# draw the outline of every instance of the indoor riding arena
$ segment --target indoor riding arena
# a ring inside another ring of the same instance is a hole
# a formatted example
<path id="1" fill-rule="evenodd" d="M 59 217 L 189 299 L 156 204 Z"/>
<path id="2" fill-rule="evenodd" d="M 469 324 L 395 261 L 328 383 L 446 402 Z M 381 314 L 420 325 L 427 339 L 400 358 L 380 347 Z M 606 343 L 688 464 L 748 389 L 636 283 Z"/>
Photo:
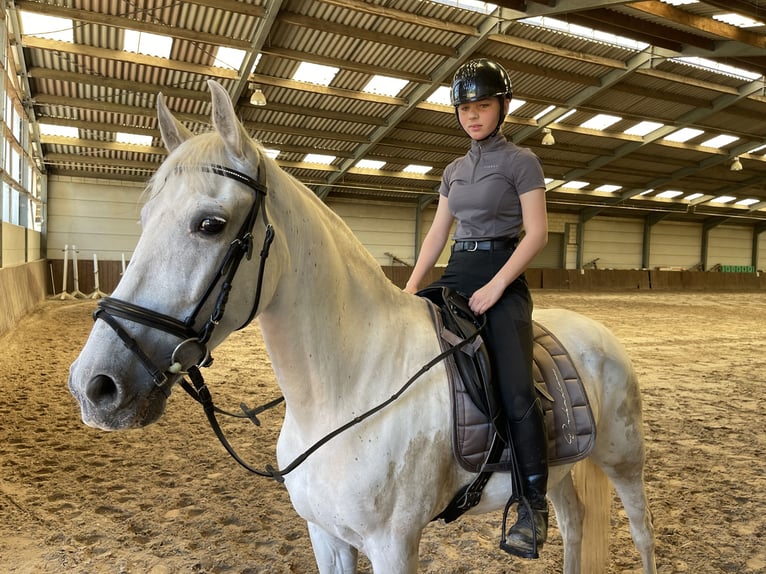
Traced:
<path id="1" fill-rule="evenodd" d="M 448 90 L 456 69 L 469 60 L 486 57 L 502 64 L 511 76 L 514 94 L 500 133 L 540 157 L 547 184 L 548 243 L 525 271 L 536 309 L 567 308 L 604 324 L 624 346 L 638 378 L 643 409 L 644 479 L 654 526 L 656 569 L 660 574 L 766 573 L 766 439 L 763 434 L 766 315 L 766 8 L 760 0 L 683 2 L 676 1 L 486 2 L 394 0 L 215 0 L 107 2 L 2 1 L 4 124 L 0 289 L 0 571 L 12 574 L 278 574 L 319 572 L 308 529 L 282 483 L 250 473 L 224 450 L 200 405 L 176 384 L 155 424 L 111 432 L 88 426 L 69 384 L 69 372 L 95 325 L 94 316 L 123 280 L 121 298 L 146 285 L 161 299 L 219 274 L 193 237 L 197 228 L 225 221 L 227 194 L 216 195 L 220 210 L 187 223 L 182 206 L 151 218 L 149 182 L 178 140 L 212 130 L 211 79 L 224 88 L 244 129 L 289 179 L 241 173 L 242 165 L 204 165 L 201 171 L 228 189 L 249 186 L 264 201 L 251 242 L 238 265 L 222 264 L 220 274 L 234 279 L 229 309 L 237 308 L 238 281 L 261 269 L 265 296 L 274 297 L 286 279 L 271 277 L 288 236 L 312 225 L 313 213 L 290 211 L 290 221 L 278 217 L 283 181 L 301 181 L 339 235 L 359 243 L 383 280 L 404 289 L 436 211 L 443 171 L 471 145 L 456 121 Z M 287 412 L 258 316 L 215 348 L 203 376 L 217 407 L 234 412 L 270 404 L 252 420 L 219 416 L 222 432 L 240 456 L 258 470 L 276 466 L 276 443 Z M 503 510 L 433 521 L 422 531 L 417 571 L 424 574 L 548 574 L 564 572 L 564 542 L 554 514 L 539 559 L 517 559 L 499 549 Z M 607 565 L 602 574 L 650 574 L 633 542 L 626 512 L 612 488 Z M 143 224 L 185 230 L 191 240 L 185 249 L 140 241 Z M 141 345 L 151 364 L 167 330 Z M 427 279 L 440 278 L 450 256 L 449 242 Z M 337 474 L 362 475 L 365 470 L 338 459 Z M 358 572 L 373 574 L 371 559 L 360 552 Z M 183 128 L 161 124 L 163 105 Z M 275 230 L 270 256 L 261 220 Z M 340 289 L 324 294 L 330 303 L 350 293 Z M 132 301 L 129 310 L 151 308 L 151 300 Z M 168 275 L 193 258 L 186 275 Z M 309 254 L 332 247 L 308 244 Z"/>

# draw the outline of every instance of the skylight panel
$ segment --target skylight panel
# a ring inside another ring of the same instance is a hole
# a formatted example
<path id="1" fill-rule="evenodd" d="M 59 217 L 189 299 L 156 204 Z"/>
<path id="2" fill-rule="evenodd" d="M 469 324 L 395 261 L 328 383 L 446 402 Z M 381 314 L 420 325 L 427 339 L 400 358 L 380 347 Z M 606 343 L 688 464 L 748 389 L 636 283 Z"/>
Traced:
<path id="1" fill-rule="evenodd" d="M 171 52 L 173 39 L 167 36 L 136 31 L 136 30 L 125 29 L 124 34 L 124 50 L 145 55 L 165 58 L 169 58 Z"/>
<path id="2" fill-rule="evenodd" d="M 603 130 L 621 120 L 623 119 L 617 116 L 613 116 L 608 114 L 597 114 L 597 115 L 582 123 L 579 127 L 596 130 Z"/>
<path id="3" fill-rule="evenodd" d="M 679 57 L 671 59 L 673 62 L 725 75 L 748 80 L 755 80 L 761 77 L 761 74 L 751 72 L 746 70 L 707 59 L 698 57 Z"/>
<path id="4" fill-rule="evenodd" d="M 737 137 L 739 136 L 727 135 L 722 134 L 705 141 L 700 144 L 702 146 L 716 148 L 722 148 L 741 138 Z"/>
<path id="5" fill-rule="evenodd" d="M 431 94 L 426 100 L 426 102 L 434 104 L 447 106 L 451 106 L 451 91 L 450 87 L 445 86 L 441 86 L 435 90 Z"/>
<path id="6" fill-rule="evenodd" d="M 654 197 L 670 199 L 683 195 L 683 192 L 679 190 L 667 190 L 659 193 Z"/>
<path id="7" fill-rule="evenodd" d="M 664 126 L 664 124 L 658 122 L 646 121 L 642 121 L 632 126 L 623 132 L 627 135 L 634 135 L 642 137 Z"/>
<path id="8" fill-rule="evenodd" d="M 702 197 L 703 197 L 703 193 L 693 193 L 684 197 L 683 199 L 687 201 L 693 201 Z"/>
<path id="9" fill-rule="evenodd" d="M 637 51 L 647 48 L 649 44 L 621 36 L 583 26 L 569 23 L 558 19 L 546 16 L 537 16 L 539 17 L 528 18 L 520 20 L 522 23 L 535 26 L 566 33 L 575 36 L 605 44 L 626 48 Z"/>
<path id="10" fill-rule="evenodd" d="M 22 10 L 20 12 L 23 34 L 53 40 L 63 41 L 73 43 L 73 21 L 69 19 L 29 12 Z"/>
<path id="11" fill-rule="evenodd" d="M 394 97 L 398 95 L 404 87 L 408 84 L 408 80 L 380 75 L 375 75 L 362 90 L 363 92 Z"/>
<path id="12" fill-rule="evenodd" d="M 321 154 L 307 154 L 304 159 L 304 162 L 317 164 L 328 165 L 335 161 L 336 156 Z"/>
<path id="13" fill-rule="evenodd" d="M 702 130 L 691 128 L 682 128 L 665 137 L 664 140 L 676 142 L 683 143 L 700 135 L 704 133 L 704 130 Z"/>
<path id="14" fill-rule="evenodd" d="M 729 203 L 735 200 L 737 198 L 732 196 L 723 195 L 718 197 L 717 197 L 710 200 L 711 203 L 717 203 L 724 204 Z"/>
<path id="15" fill-rule="evenodd" d="M 763 150 L 766 149 L 766 144 L 762 145 L 760 145 L 752 149 L 747 152 L 749 154 L 753 154 L 755 153 Z"/>
<path id="16" fill-rule="evenodd" d="M 262 58 L 263 54 L 259 53 L 256 57 L 252 65 L 251 72 L 251 73 L 255 73 L 258 65 Z"/>
<path id="17" fill-rule="evenodd" d="M 564 120 L 577 112 L 577 108 L 573 108 L 555 120 L 555 123 L 560 123 L 564 121 Z"/>
<path id="18" fill-rule="evenodd" d="M 521 99 L 512 99 L 509 106 L 508 113 L 509 114 L 511 114 L 527 103 L 525 100 Z"/>
<path id="19" fill-rule="evenodd" d="M 239 70 L 246 56 L 246 51 L 228 47 L 222 46 L 217 49 L 214 65 L 218 67 L 227 67 L 232 69 Z"/>
<path id="20" fill-rule="evenodd" d="M 41 123 L 39 127 L 41 134 L 50 136 L 76 138 L 79 137 L 79 129 L 71 126 L 63 126 Z"/>
<path id="21" fill-rule="evenodd" d="M 432 166 L 428 166 L 415 164 L 411 164 L 407 166 L 401 171 L 408 173 L 424 174 L 432 170 Z"/>
<path id="22" fill-rule="evenodd" d="M 115 141 L 118 143 L 123 143 L 135 145 L 151 146 L 153 141 L 153 137 L 148 135 L 143 135 L 121 132 L 116 133 Z"/>
<path id="23" fill-rule="evenodd" d="M 270 148 L 264 148 L 263 151 L 267 157 L 268 157 L 275 160 L 279 155 L 281 152 L 281 150 Z"/>
<path id="24" fill-rule="evenodd" d="M 714 19 L 739 28 L 746 28 L 762 26 L 764 25 L 764 23 L 732 12 L 733 13 L 716 14 L 711 17 Z"/>
<path id="25" fill-rule="evenodd" d="M 327 86 L 330 84 L 340 68 L 304 62 L 302 62 L 297 69 L 292 78 L 294 80 L 312 84 Z"/>
<path id="26" fill-rule="evenodd" d="M 684 5 L 693 4 L 698 2 L 698 0 L 660 0 L 661 2 L 674 6 L 679 6 Z"/>
<path id="27" fill-rule="evenodd" d="M 557 107 L 553 105 L 549 105 L 543 110 L 534 116 L 533 117 L 534 120 L 538 120 L 556 108 Z"/>
<path id="28" fill-rule="evenodd" d="M 618 185 L 610 184 L 603 184 L 595 189 L 595 191 L 600 192 L 612 193 L 622 189 L 622 186 Z"/>
<path id="29" fill-rule="evenodd" d="M 471 11 L 486 15 L 487 15 L 493 12 L 498 8 L 495 4 L 473 0 L 430 0 L 435 3 L 457 8 Z"/>
<path id="30" fill-rule="evenodd" d="M 365 159 L 360 159 L 356 164 L 357 168 L 365 169 L 369 169 L 380 170 L 385 165 L 385 161 Z"/>
<path id="31" fill-rule="evenodd" d="M 562 187 L 566 188 L 575 189 L 581 189 L 591 184 L 588 182 L 574 180 L 564 183 Z"/>
<path id="32" fill-rule="evenodd" d="M 747 207 L 756 204 L 762 201 L 754 198 L 746 198 L 748 199 L 743 199 L 736 202 L 735 205 L 739 205 Z"/>

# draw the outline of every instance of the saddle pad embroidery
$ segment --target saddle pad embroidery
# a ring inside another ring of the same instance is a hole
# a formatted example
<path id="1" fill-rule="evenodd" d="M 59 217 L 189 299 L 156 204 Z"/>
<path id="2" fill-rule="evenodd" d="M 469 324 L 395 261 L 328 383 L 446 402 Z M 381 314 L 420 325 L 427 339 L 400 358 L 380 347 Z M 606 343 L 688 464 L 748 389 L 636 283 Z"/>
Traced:
<path id="1" fill-rule="evenodd" d="M 571 463 L 588 457 L 595 443 L 596 426 L 591 409 L 580 377 L 566 350 L 553 335 L 538 323 L 534 323 L 534 360 L 533 371 L 535 382 L 543 407 L 548 436 L 549 452 L 549 464 L 556 465 Z M 453 358 L 449 357 L 446 363 L 451 395 L 453 422 L 453 449 L 455 457 L 463 468 L 471 472 L 492 471 L 506 472 L 512 470 L 511 453 L 507 448 L 498 462 L 485 464 L 494 432 L 489 420 L 474 404 L 465 388 Z M 441 333 L 444 329 L 436 312 L 437 332 Z M 447 343 L 440 337 L 443 349 L 447 349 Z"/>

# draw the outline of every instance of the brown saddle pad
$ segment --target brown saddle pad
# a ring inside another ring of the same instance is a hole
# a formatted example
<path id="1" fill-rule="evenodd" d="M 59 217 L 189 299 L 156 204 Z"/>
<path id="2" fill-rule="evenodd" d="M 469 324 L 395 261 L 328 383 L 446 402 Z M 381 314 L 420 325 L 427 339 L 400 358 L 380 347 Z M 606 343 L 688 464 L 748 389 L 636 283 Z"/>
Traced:
<path id="1" fill-rule="evenodd" d="M 572 463 L 588 456 L 595 442 L 596 429 L 592 411 L 580 377 L 566 350 L 552 334 L 538 323 L 534 323 L 534 364 L 533 369 L 536 386 L 544 409 L 549 445 L 549 464 L 554 465 Z M 453 450 L 456 458 L 462 467 L 471 472 L 512 470 L 511 454 L 507 448 L 498 462 L 485 464 L 495 430 L 486 416 L 476 406 L 466 390 L 453 358 L 449 357 L 447 367 L 452 403 L 453 425 Z M 436 329 L 441 333 L 444 327 L 439 324 Z M 448 346 L 443 340 L 442 345 L 445 350 Z"/>

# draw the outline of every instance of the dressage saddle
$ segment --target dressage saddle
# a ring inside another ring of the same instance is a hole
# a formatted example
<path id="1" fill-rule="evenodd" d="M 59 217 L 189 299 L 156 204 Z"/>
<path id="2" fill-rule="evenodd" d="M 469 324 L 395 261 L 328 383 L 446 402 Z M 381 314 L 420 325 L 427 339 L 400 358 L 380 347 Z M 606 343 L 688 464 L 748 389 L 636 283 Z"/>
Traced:
<path id="1" fill-rule="evenodd" d="M 484 321 L 472 312 L 464 295 L 445 287 L 431 287 L 417 293 L 433 305 L 432 314 L 443 351 L 450 348 L 460 347 L 446 359 L 452 406 L 453 453 L 461 466 L 468 471 L 478 473 L 474 480 L 462 489 L 448 507 L 438 517 L 450 522 L 479 502 L 482 489 L 493 472 L 512 472 L 514 458 L 507 439 L 507 427 L 497 388 L 493 383 L 490 363 L 485 343 L 481 337 Z M 538 323 L 533 323 L 534 357 L 533 371 L 536 389 L 543 405 L 549 443 L 549 465 L 573 463 L 589 455 L 595 442 L 595 421 L 582 381 L 567 351 L 551 332 Z"/>

